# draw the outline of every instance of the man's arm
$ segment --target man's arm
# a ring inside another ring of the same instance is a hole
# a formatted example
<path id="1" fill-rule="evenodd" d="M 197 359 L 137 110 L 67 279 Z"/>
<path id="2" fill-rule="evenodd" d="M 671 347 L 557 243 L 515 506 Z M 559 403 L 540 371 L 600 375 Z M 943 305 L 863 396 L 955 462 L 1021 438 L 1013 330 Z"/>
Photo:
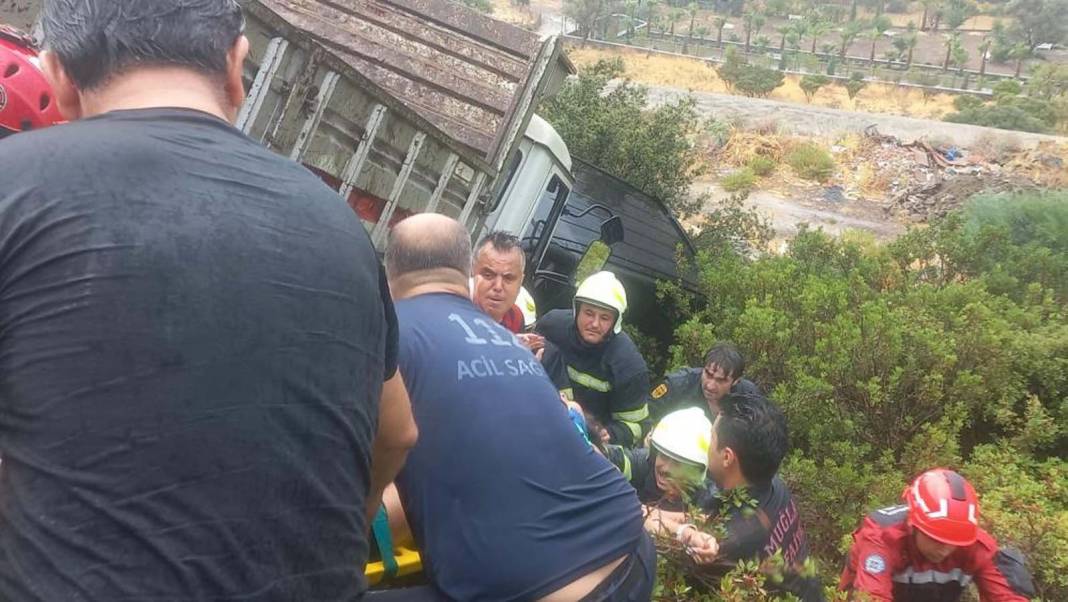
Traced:
<path id="1" fill-rule="evenodd" d="M 612 395 L 612 409 L 611 422 L 605 425 L 611 436 L 611 442 L 628 447 L 639 445 L 652 426 L 652 421 L 646 399 L 649 389 L 649 383 L 648 372 L 642 371 L 624 382 L 616 384 Z"/>
<path id="2" fill-rule="evenodd" d="M 393 481 L 403 465 L 409 450 L 415 445 L 418 433 L 411 409 L 409 398 L 399 370 L 383 386 L 378 419 L 378 427 L 373 446 L 371 469 L 371 486 L 366 502 L 366 513 L 369 526 L 380 504 L 384 488 Z"/>
<path id="3" fill-rule="evenodd" d="M 997 551 L 991 560 L 983 563 L 977 568 L 974 578 L 982 602 L 1026 602 L 1036 595 L 1032 577 L 1026 566 L 1022 552 L 1009 548 L 1004 548 Z"/>
<path id="4" fill-rule="evenodd" d="M 849 592 L 850 599 L 861 599 L 873 602 L 893 602 L 893 590 L 891 558 L 886 547 L 875 534 L 866 532 L 872 526 L 867 524 L 869 519 L 865 519 L 865 523 L 854 534 L 854 543 L 847 558 L 847 563 L 840 580 L 839 589 Z"/>

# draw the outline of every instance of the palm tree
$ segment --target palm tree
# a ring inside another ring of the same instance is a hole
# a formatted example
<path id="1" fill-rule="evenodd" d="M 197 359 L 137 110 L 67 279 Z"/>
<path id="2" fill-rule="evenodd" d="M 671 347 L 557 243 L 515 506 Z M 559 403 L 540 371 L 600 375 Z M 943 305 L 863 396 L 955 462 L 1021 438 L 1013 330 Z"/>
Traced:
<path id="1" fill-rule="evenodd" d="M 758 35 L 760 30 L 766 22 L 766 18 L 762 13 L 751 11 L 743 14 L 743 26 L 745 30 L 745 52 L 747 55 L 750 51 L 751 40 L 754 35 Z"/>
<path id="2" fill-rule="evenodd" d="M 979 85 L 981 88 L 987 65 L 989 51 L 992 45 L 993 40 L 989 37 L 984 37 L 978 48 L 981 59 L 980 67 L 978 76 L 979 78 Z"/>
<path id="3" fill-rule="evenodd" d="M 808 35 L 812 36 L 811 53 L 815 54 L 817 49 L 817 43 L 819 38 L 827 33 L 830 29 L 830 25 L 827 21 L 817 17 L 816 17 L 809 21 L 807 27 L 808 31 Z"/>
<path id="4" fill-rule="evenodd" d="M 957 47 L 961 46 L 960 38 L 958 33 L 954 32 L 946 36 L 945 43 L 946 52 L 942 70 L 944 72 L 948 71 L 952 54 Z"/>
<path id="5" fill-rule="evenodd" d="M 678 21 L 683 17 L 684 11 L 677 9 L 673 9 L 669 12 L 670 28 L 670 35 L 673 41 L 674 40 L 675 32 L 675 26 Z"/>
<path id="6" fill-rule="evenodd" d="M 1014 73 L 1014 77 L 1018 79 L 1020 76 L 1022 69 L 1023 61 L 1030 57 L 1032 53 L 1031 47 L 1021 41 L 1012 46 L 1009 52 L 1009 58 L 1016 60 L 1016 65 Z"/>
<path id="7" fill-rule="evenodd" d="M 845 59 L 848 48 L 857 37 L 868 27 L 864 21 L 850 21 L 842 27 L 839 33 L 841 43 L 839 49 L 839 58 Z"/>
<path id="8" fill-rule="evenodd" d="M 942 0 L 921 0 L 923 11 L 921 19 L 920 30 L 923 31 L 927 29 L 928 25 L 928 17 L 933 8 L 940 4 Z"/>
<path id="9" fill-rule="evenodd" d="M 635 17 L 636 11 L 639 4 L 639 0 L 627 0 L 625 4 L 628 17 L 627 40 L 629 44 L 632 41 L 635 25 L 636 18 Z"/>
<path id="10" fill-rule="evenodd" d="M 881 15 L 872 19 L 868 33 L 872 40 L 869 59 L 873 73 L 875 68 L 875 55 L 877 42 L 890 27 L 892 22 L 886 17 Z"/>
<path id="11" fill-rule="evenodd" d="M 717 30 L 717 45 L 720 49 L 723 47 L 722 36 L 727 20 L 725 17 L 716 17 L 714 20 L 714 25 Z"/>
<path id="12" fill-rule="evenodd" d="M 682 53 L 686 54 L 688 50 L 688 46 L 694 35 L 695 20 L 699 5 L 695 2 L 691 2 L 687 7 L 690 17 L 688 33 L 687 37 L 684 42 Z"/>

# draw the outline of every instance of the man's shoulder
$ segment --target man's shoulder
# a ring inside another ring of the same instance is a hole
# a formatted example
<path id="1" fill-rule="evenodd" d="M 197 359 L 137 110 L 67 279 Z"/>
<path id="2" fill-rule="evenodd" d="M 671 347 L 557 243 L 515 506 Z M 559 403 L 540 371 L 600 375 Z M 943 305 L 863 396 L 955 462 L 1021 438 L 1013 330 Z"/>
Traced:
<path id="1" fill-rule="evenodd" d="M 574 320 L 574 316 L 573 311 L 564 309 L 555 309 L 548 312 L 538 319 L 535 330 L 552 340 L 563 336 L 569 326 Z"/>
<path id="2" fill-rule="evenodd" d="M 695 383 L 699 383 L 703 368 L 686 367 L 667 374 L 663 379 L 671 388 L 685 388 L 692 387 Z"/>
<path id="3" fill-rule="evenodd" d="M 738 382 L 733 385 L 730 392 L 733 394 L 746 395 L 762 395 L 760 388 L 753 382 L 745 378 L 741 378 Z"/>

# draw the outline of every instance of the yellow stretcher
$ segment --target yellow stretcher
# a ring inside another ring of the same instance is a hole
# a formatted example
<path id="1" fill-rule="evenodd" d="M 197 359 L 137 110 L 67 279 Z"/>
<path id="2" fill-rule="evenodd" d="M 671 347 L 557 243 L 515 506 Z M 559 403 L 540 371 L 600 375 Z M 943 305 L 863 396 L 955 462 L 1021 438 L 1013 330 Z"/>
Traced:
<path id="1" fill-rule="evenodd" d="M 393 557 L 395 570 L 389 573 L 388 578 L 402 577 L 420 572 L 422 568 L 421 559 L 418 552 L 407 548 L 400 547 L 395 549 Z M 382 561 L 367 563 L 365 574 L 370 586 L 377 585 L 387 578 L 387 562 Z"/>
<path id="2" fill-rule="evenodd" d="M 394 548 L 387 516 L 384 507 L 380 507 L 372 523 L 372 529 L 380 554 L 381 560 L 368 563 L 365 569 L 365 575 L 370 586 L 376 585 L 386 580 L 415 574 L 422 571 L 421 557 L 418 551 L 400 546 Z"/>

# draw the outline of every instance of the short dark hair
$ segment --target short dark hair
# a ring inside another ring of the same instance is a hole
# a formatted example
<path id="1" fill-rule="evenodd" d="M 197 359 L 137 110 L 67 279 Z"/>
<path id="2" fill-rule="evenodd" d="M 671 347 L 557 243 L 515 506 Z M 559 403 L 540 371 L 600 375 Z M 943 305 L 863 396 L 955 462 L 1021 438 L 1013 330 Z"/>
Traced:
<path id="1" fill-rule="evenodd" d="M 717 449 L 732 448 L 738 458 L 743 476 L 749 483 L 762 483 L 770 481 L 777 472 L 788 450 L 788 432 L 785 416 L 774 404 L 761 395 L 729 394 L 720 402 L 720 412 L 717 424 Z"/>
<path id="2" fill-rule="evenodd" d="M 176 66 L 190 68 L 210 76 L 223 75 L 227 65 L 227 54 L 244 29 L 244 20 L 240 6 L 235 0 L 46 0 L 40 16 L 44 46 L 55 53 L 69 76 L 80 89 L 89 90 L 105 84 L 113 77 L 137 66 Z"/>
<path id="3" fill-rule="evenodd" d="M 518 250 L 521 257 L 521 265 L 525 268 L 526 257 L 519 238 L 513 234 L 503 231 L 490 231 L 480 239 L 476 246 L 473 261 L 477 260 L 478 255 L 485 247 L 490 246 L 499 253 L 506 253 L 514 250 Z"/>
<path id="4" fill-rule="evenodd" d="M 471 247 L 470 236 L 460 223 L 456 222 L 450 226 L 435 232 L 433 236 L 416 236 L 405 232 L 403 228 L 391 230 L 385 256 L 385 264 L 387 275 L 391 278 L 418 271 L 443 268 L 457 270 L 466 277 L 470 277 L 471 263 Z"/>
<path id="5" fill-rule="evenodd" d="M 726 375 L 732 379 L 739 379 L 743 376 L 746 365 L 744 358 L 736 347 L 732 344 L 724 342 L 719 342 L 712 346 L 706 354 L 705 359 L 704 366 L 714 365 L 724 371 Z"/>

